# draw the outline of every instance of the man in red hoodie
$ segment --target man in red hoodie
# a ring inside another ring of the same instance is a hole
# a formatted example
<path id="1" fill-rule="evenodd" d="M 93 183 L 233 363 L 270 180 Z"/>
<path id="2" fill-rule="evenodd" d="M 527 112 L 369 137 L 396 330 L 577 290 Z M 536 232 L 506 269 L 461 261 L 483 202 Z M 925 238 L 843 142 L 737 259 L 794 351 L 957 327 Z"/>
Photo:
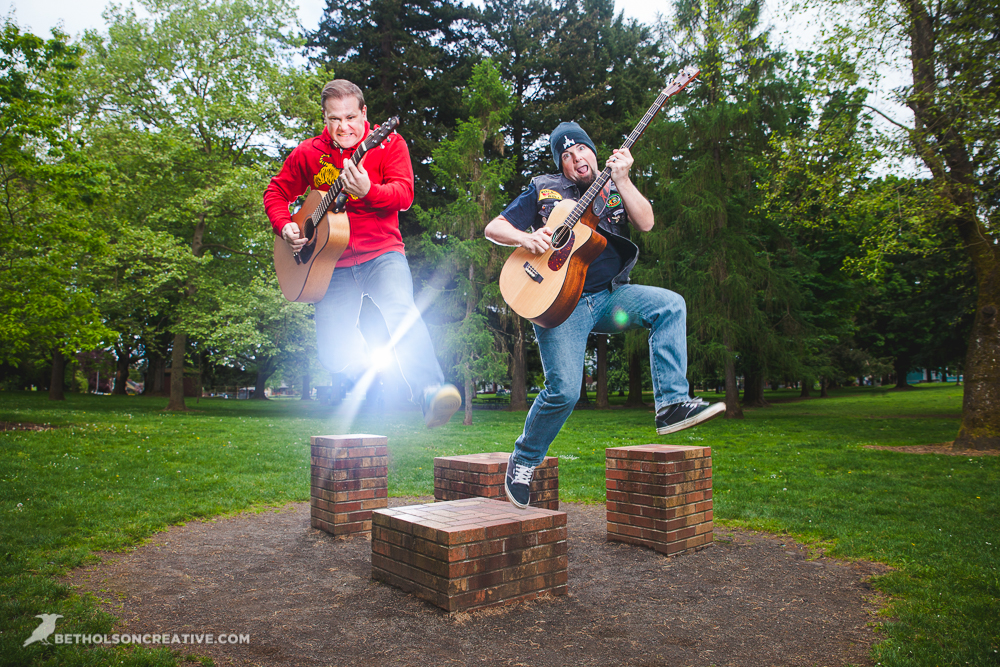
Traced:
<path id="1" fill-rule="evenodd" d="M 371 132 L 362 91 L 351 82 L 339 79 L 326 84 L 322 93 L 322 107 L 326 126 L 322 134 L 307 140 L 294 149 L 264 192 L 264 205 L 275 232 L 297 253 L 307 242 L 298 225 L 290 220 L 289 205 L 310 188 L 326 191 L 341 176 L 345 193 L 349 195 L 346 210 L 350 224 L 350 240 L 337 264 L 324 299 L 316 303 L 315 319 L 320 362 L 329 370 L 356 380 L 371 366 L 358 322 L 363 297 L 367 295 L 378 307 L 386 323 L 400 370 L 410 389 L 412 399 L 421 406 L 429 429 L 447 422 L 462 403 L 456 387 L 444 382 L 427 329 L 413 300 L 412 281 L 399 228 L 398 212 L 409 208 L 414 199 L 414 177 L 407 145 L 401 136 L 392 132 L 380 146 L 369 151 L 357 166 L 349 161 L 355 149 Z"/>

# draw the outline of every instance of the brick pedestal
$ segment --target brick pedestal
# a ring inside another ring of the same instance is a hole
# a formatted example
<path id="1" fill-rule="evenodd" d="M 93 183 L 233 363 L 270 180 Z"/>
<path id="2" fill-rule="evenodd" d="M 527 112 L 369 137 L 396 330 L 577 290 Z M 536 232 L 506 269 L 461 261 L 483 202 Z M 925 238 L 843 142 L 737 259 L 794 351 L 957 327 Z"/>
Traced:
<path id="1" fill-rule="evenodd" d="M 676 554 L 708 545 L 713 540 L 711 450 L 707 447 L 675 446 L 651 444 L 606 449 L 607 539 L 646 546 L 667 554 Z"/>
<path id="2" fill-rule="evenodd" d="M 520 510 L 507 503 L 482 497 L 379 510 L 373 512 L 372 547 L 372 577 L 413 593 L 450 612 L 454 612 L 531 599 L 543 593 L 566 594 L 568 568 L 565 513 L 536 508 Z"/>
<path id="3" fill-rule="evenodd" d="M 340 436 L 315 436 L 311 438 L 311 526 L 335 535 L 370 531 L 372 510 L 387 507 L 387 437 L 374 435 L 344 435 Z"/>
<path id="4" fill-rule="evenodd" d="M 448 501 L 473 497 L 480 497 L 506 500 L 504 485 L 509 453 L 496 452 L 444 457 L 435 457 L 434 462 L 434 495 L 436 500 Z M 546 457 L 541 465 L 537 467 L 530 487 L 530 506 L 554 511 L 559 509 L 558 483 L 558 457 Z"/>

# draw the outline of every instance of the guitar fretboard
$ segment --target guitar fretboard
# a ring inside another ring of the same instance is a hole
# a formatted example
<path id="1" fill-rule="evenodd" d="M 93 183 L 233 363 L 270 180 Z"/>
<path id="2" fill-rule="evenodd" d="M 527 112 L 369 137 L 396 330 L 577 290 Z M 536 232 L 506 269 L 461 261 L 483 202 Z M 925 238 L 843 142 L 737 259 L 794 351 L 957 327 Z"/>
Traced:
<path id="1" fill-rule="evenodd" d="M 642 135 L 648 126 L 668 99 L 679 92 L 698 75 L 699 71 L 696 67 L 689 67 L 684 69 L 670 85 L 664 88 L 633 130 L 622 144 L 621 148 L 631 148 Z M 563 224 L 572 227 L 581 219 L 599 193 L 603 190 L 611 176 L 611 167 L 606 167 L 582 196 Z"/>
<path id="2" fill-rule="evenodd" d="M 310 216 L 314 223 L 318 223 L 319 219 L 327 212 L 343 189 L 343 178 L 339 176 L 324 196 L 316 208 Z M 366 139 L 354 153 L 349 161 L 353 164 L 357 165 L 360 160 L 369 149 L 368 142 L 374 135 Z"/>

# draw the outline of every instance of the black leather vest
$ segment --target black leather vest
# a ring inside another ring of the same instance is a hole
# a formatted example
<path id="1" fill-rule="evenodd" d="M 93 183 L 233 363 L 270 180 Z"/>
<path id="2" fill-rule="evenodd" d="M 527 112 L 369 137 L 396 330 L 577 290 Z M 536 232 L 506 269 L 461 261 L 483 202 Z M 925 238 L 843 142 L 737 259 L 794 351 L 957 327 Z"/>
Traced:
<path id="1" fill-rule="evenodd" d="M 612 281 L 611 290 L 629 282 L 629 275 L 638 260 L 638 247 L 627 238 L 629 231 L 629 221 L 621 197 L 613 182 L 609 182 L 610 191 L 606 200 L 600 193 L 594 202 L 592 210 L 599 219 L 598 229 L 624 260 L 624 265 Z M 554 206 L 564 199 L 579 200 L 581 193 L 579 187 L 562 173 L 538 176 L 531 180 L 539 194 L 537 227 L 544 225 Z"/>

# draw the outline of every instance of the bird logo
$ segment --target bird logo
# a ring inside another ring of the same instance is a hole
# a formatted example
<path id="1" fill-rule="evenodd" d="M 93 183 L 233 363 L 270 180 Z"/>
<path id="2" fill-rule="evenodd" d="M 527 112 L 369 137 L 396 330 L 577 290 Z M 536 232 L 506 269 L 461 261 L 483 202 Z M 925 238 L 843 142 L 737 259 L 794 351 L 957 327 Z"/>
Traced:
<path id="1" fill-rule="evenodd" d="M 64 617 L 62 615 L 54 614 L 40 614 L 35 617 L 42 619 L 42 623 L 37 627 L 29 638 L 24 642 L 23 646 L 27 646 L 39 641 L 48 646 L 48 638 L 55 630 L 56 619 Z"/>

